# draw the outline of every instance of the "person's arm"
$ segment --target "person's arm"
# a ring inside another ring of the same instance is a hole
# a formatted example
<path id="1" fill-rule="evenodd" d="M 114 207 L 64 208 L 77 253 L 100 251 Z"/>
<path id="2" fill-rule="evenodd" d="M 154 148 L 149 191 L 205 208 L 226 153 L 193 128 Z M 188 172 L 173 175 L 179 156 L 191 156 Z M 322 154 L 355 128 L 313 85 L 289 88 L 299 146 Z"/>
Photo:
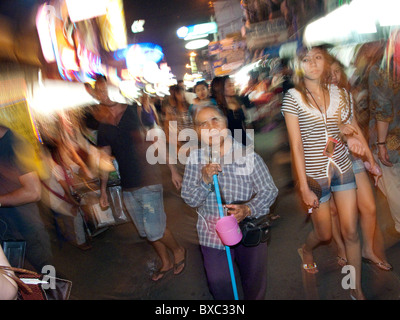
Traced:
<path id="1" fill-rule="evenodd" d="M 0 196 L 0 202 L 1 206 L 7 207 L 18 206 L 23 205 L 29 203 L 37 202 L 41 200 L 41 185 L 39 177 L 36 172 L 32 171 L 22 175 L 18 178 L 21 185 L 21 187 L 9 193 Z"/>
<path id="2" fill-rule="evenodd" d="M 159 118 L 157 110 L 154 105 L 155 104 L 150 104 L 151 109 L 152 108 L 155 118 L 155 120 L 157 125 L 160 125 Z"/>
<path id="3" fill-rule="evenodd" d="M 206 200 L 208 196 L 212 191 L 212 175 L 217 172 L 215 169 L 217 165 L 213 164 L 208 164 L 202 168 L 200 163 L 196 164 L 190 161 L 186 165 L 182 185 L 181 195 L 183 200 L 190 206 L 196 208 L 201 206 Z"/>
<path id="4" fill-rule="evenodd" d="M 253 216 L 257 217 L 268 213 L 278 194 L 278 190 L 266 165 L 259 155 L 252 153 L 249 157 L 254 157 L 251 162 L 247 163 L 247 165 L 252 166 L 252 170 L 248 172 L 251 175 L 254 195 L 250 201 L 243 205 L 239 204 L 227 204 L 228 214 L 233 214 L 239 223 L 241 221 L 248 216 Z"/>
<path id="5" fill-rule="evenodd" d="M 18 287 L 14 280 L 0 273 L 0 300 L 15 300 L 17 297 Z M 10 267 L 9 261 L 8 260 L 4 253 L 2 248 L 0 244 L 0 266 L 5 266 Z"/>
<path id="6" fill-rule="evenodd" d="M 386 146 L 386 140 L 388 132 L 389 124 L 389 122 L 377 120 L 377 140 L 378 156 L 380 160 L 385 166 L 389 166 L 390 167 L 394 165 L 390 162 L 388 152 Z"/>
<path id="7" fill-rule="evenodd" d="M 382 73 L 375 67 L 370 71 L 369 83 L 371 106 L 375 112 L 371 116 L 375 117 L 377 128 L 377 141 L 376 141 L 378 152 L 378 157 L 384 166 L 393 166 L 389 159 L 388 151 L 386 145 L 386 141 L 388 132 L 389 124 L 393 119 L 394 109 L 392 100 L 393 90 L 388 83 L 387 75 Z"/>
<path id="8" fill-rule="evenodd" d="M 304 203 L 307 207 L 317 207 L 319 204 L 318 197 L 310 189 L 307 182 L 305 164 L 305 159 L 303 145 L 301 138 L 301 135 L 298 118 L 297 116 L 287 112 L 284 112 L 285 120 L 288 132 L 290 146 L 296 174 L 298 179 L 299 189 L 302 199 Z"/>
<path id="9" fill-rule="evenodd" d="M 101 207 L 108 207 L 109 205 L 108 197 L 107 192 L 107 186 L 109 175 L 109 171 L 105 170 L 100 170 L 100 203 Z M 101 156 L 100 162 L 109 161 L 111 154 L 111 147 L 109 146 L 105 146 L 101 148 L 100 156 Z M 101 158 L 105 157 L 108 159 L 103 159 Z"/>

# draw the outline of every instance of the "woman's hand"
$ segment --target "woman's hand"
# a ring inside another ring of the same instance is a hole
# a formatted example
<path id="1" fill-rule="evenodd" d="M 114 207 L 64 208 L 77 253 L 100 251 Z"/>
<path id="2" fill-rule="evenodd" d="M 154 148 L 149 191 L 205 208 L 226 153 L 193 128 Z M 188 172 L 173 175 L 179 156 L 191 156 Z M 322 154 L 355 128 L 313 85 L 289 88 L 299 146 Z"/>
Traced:
<path id="1" fill-rule="evenodd" d="M 176 171 L 171 171 L 171 178 L 172 182 L 178 191 L 181 188 L 183 179 L 181 175 Z"/>
<path id="2" fill-rule="evenodd" d="M 389 159 L 389 156 L 387 150 L 386 145 L 378 145 L 378 157 L 379 159 L 385 166 L 392 167 L 393 165 Z"/>
<path id="3" fill-rule="evenodd" d="M 202 178 L 205 183 L 208 184 L 212 183 L 213 179 L 213 175 L 217 174 L 222 171 L 221 166 L 218 164 L 213 163 L 203 166 L 203 167 L 201 171 L 202 173 Z"/>
<path id="4" fill-rule="evenodd" d="M 375 184 L 375 187 L 379 185 L 378 184 L 379 179 L 382 175 L 382 171 L 379 165 L 373 160 L 372 164 L 369 162 L 364 162 L 364 165 L 367 170 L 373 175 Z"/>
<path id="5" fill-rule="evenodd" d="M 316 208 L 320 207 L 319 206 L 319 200 L 315 193 L 308 188 L 302 191 L 301 190 L 301 195 L 303 203 L 306 205 L 307 209 Z"/>
<path id="6" fill-rule="evenodd" d="M 353 125 L 349 124 L 342 124 L 338 126 L 342 134 L 346 136 L 352 136 L 354 134 L 356 135 L 358 131 L 357 130 Z"/>
<path id="7" fill-rule="evenodd" d="M 247 205 L 241 204 L 228 204 L 224 206 L 228 209 L 228 214 L 234 216 L 238 222 L 238 223 L 251 214 L 251 210 L 250 209 Z"/>
<path id="8" fill-rule="evenodd" d="M 348 138 L 347 136 L 347 144 L 350 151 L 355 154 L 361 157 L 365 155 L 366 151 L 363 145 L 359 139 L 353 136 L 349 136 Z"/>

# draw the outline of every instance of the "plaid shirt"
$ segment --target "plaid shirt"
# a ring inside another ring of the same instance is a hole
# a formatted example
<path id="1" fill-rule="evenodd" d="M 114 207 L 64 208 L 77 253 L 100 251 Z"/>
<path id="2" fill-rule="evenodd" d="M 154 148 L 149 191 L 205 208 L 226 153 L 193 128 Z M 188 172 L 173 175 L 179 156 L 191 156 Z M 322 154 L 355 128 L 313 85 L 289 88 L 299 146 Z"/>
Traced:
<path id="1" fill-rule="evenodd" d="M 251 210 L 251 216 L 258 217 L 269 213 L 269 209 L 277 197 L 278 191 L 266 165 L 260 156 L 252 151 L 245 153 L 245 150 L 242 145 L 233 140 L 233 146 L 229 152 L 227 152 L 221 162 L 222 172 L 219 173 L 218 178 L 219 187 L 223 204 L 236 203 L 245 203 Z M 219 219 L 218 205 L 213 185 L 207 185 L 202 179 L 201 170 L 204 165 L 209 163 L 208 150 L 203 148 L 192 151 L 186 164 L 181 193 L 183 199 L 190 206 L 196 208 L 200 218 L 197 222 L 197 228 L 200 245 L 224 250 L 225 248 L 218 236 L 215 229 L 216 223 Z M 238 150 L 243 155 L 235 156 Z"/>

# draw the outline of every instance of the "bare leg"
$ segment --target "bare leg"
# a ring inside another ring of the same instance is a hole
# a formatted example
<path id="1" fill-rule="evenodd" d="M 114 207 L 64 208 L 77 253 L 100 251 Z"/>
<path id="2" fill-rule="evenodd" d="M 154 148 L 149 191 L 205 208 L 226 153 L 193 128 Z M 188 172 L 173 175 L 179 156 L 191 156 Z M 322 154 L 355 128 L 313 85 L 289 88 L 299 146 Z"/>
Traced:
<path id="1" fill-rule="evenodd" d="M 333 198 L 331 198 L 330 201 L 330 210 L 332 222 L 332 237 L 337 247 L 337 260 L 339 265 L 343 267 L 347 262 L 346 251 L 340 229 L 340 222 L 335 202 Z"/>
<path id="2" fill-rule="evenodd" d="M 330 213 L 329 204 L 329 200 L 328 202 L 322 203 L 318 209 L 314 209 L 313 213 L 311 215 L 312 220 L 314 229 L 309 233 L 306 239 L 305 243 L 302 248 L 303 250 L 303 262 L 306 264 L 310 264 L 314 263 L 312 252 L 315 248 L 323 242 L 328 241 L 331 239 L 332 234 L 331 230 L 332 230 Z M 315 270 L 311 273 L 315 273 L 319 270 Z"/>
<path id="3" fill-rule="evenodd" d="M 386 262 L 386 258 L 385 253 L 383 237 L 380 229 L 377 224 L 376 213 L 376 207 L 375 200 L 369 178 L 366 172 L 362 172 L 355 175 L 358 189 L 357 190 L 357 202 L 360 213 L 360 221 L 363 237 L 363 244 L 362 253 L 363 257 L 367 258 L 375 262 Z"/>
<path id="4" fill-rule="evenodd" d="M 162 264 L 160 271 L 164 271 L 168 270 L 172 268 L 174 263 L 177 264 L 185 258 L 185 249 L 177 243 L 170 230 L 166 227 L 163 238 L 157 241 L 151 242 L 151 243 L 155 249 L 161 260 Z M 168 249 L 173 253 L 174 258 L 174 262 L 171 261 L 169 256 Z M 174 273 L 178 273 L 185 267 L 182 264 Z"/>
<path id="5" fill-rule="evenodd" d="M 348 262 L 348 264 L 355 268 L 355 282 L 356 288 L 352 294 L 358 299 L 365 299 L 361 286 L 361 253 L 360 242 L 357 230 L 358 215 L 357 211 L 356 192 L 355 188 L 350 190 L 335 192 L 334 197 L 340 218 L 341 232 L 344 240 Z"/>

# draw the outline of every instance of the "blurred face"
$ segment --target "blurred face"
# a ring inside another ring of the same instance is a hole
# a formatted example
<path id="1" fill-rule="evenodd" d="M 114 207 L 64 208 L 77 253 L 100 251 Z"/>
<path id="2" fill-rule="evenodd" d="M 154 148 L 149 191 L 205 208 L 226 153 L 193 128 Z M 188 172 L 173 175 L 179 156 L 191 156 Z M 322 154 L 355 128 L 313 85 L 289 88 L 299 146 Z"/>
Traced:
<path id="1" fill-rule="evenodd" d="M 234 83 L 229 79 L 227 79 L 225 83 L 225 89 L 224 87 L 225 96 L 235 96 L 236 92 L 235 91 Z"/>
<path id="2" fill-rule="evenodd" d="M 203 85 L 199 85 L 195 87 L 195 92 L 197 96 L 200 100 L 204 100 L 208 98 L 209 96 L 209 91 L 207 87 Z"/>
<path id="3" fill-rule="evenodd" d="M 142 105 L 148 105 L 150 100 L 148 95 L 147 94 L 143 92 L 142 96 L 140 97 L 140 101 Z"/>
<path id="4" fill-rule="evenodd" d="M 108 95 L 108 89 L 106 81 L 104 79 L 100 79 L 96 81 L 94 92 L 95 96 L 95 97 L 99 102 L 105 105 L 108 105 L 113 104 L 115 103 L 111 101 Z"/>
<path id="5" fill-rule="evenodd" d="M 341 70 L 340 66 L 336 63 L 333 63 L 331 66 L 331 83 L 337 85 L 339 84 L 341 77 Z"/>
<path id="6" fill-rule="evenodd" d="M 312 80 L 319 80 L 322 75 L 324 71 L 325 65 L 325 59 L 323 54 L 321 50 L 315 48 L 308 51 L 308 52 L 303 58 L 301 61 L 301 67 L 304 73 L 304 77 L 307 79 Z"/>
<path id="7" fill-rule="evenodd" d="M 200 135 L 202 142 L 208 145 L 222 144 L 228 133 L 225 119 L 216 111 L 211 108 L 204 108 L 198 112 L 196 119 L 196 125 L 197 133 Z"/>

